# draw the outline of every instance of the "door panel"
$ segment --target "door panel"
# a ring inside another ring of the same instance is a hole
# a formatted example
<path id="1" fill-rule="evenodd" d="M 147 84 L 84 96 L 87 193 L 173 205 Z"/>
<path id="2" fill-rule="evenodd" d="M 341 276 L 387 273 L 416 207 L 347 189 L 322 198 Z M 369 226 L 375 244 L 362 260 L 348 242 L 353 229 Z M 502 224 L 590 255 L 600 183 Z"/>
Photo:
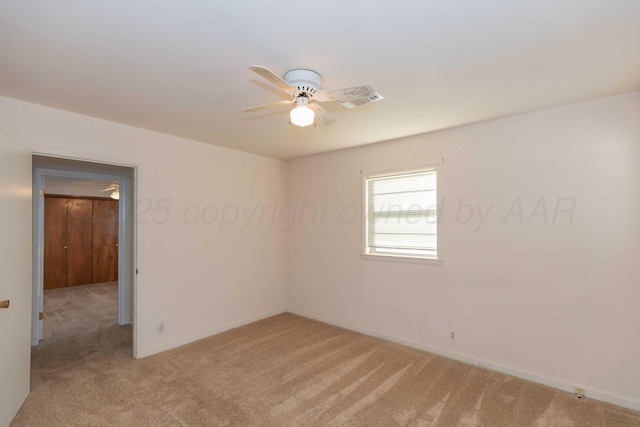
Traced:
<path id="1" fill-rule="evenodd" d="M 67 209 L 67 200 L 63 198 L 51 197 L 45 197 L 44 204 L 44 277 L 44 289 L 52 289 L 66 286 L 67 282 L 67 250 L 65 249 L 67 236 L 67 219 L 66 215 Z"/>
<path id="2" fill-rule="evenodd" d="M 68 199 L 67 206 L 67 286 L 72 286 L 88 284 L 92 283 L 92 201 L 85 199 Z"/>
<path id="3" fill-rule="evenodd" d="M 0 308 L 0 426 L 9 425 L 29 392 L 30 371 L 32 286 L 31 282 L 32 238 L 32 198 L 31 153 L 0 130 L 0 234 L 2 241 L 0 248 L 0 300 L 10 300 L 9 308 Z"/>
<path id="4" fill-rule="evenodd" d="M 93 200 L 93 283 L 97 283 L 113 281 L 117 281 L 118 250 L 117 245 L 117 230 L 118 202 L 114 200 Z"/>

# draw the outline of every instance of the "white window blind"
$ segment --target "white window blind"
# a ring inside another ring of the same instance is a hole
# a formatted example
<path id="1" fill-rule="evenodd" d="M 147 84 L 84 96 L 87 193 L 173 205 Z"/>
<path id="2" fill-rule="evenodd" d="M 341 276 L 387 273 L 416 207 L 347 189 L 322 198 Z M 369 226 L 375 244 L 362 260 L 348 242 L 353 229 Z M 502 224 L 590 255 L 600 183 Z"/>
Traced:
<path id="1" fill-rule="evenodd" d="M 437 210 L 436 187 L 436 170 L 369 178 L 366 181 L 367 213 L 366 220 L 366 253 L 370 254 L 403 256 L 429 258 L 437 258 Z"/>

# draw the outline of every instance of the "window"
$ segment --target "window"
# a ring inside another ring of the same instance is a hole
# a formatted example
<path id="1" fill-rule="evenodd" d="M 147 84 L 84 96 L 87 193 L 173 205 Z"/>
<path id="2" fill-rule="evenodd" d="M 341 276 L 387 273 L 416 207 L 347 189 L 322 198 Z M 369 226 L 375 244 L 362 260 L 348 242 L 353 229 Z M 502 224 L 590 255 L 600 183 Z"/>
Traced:
<path id="1" fill-rule="evenodd" d="M 374 255 L 433 259 L 438 259 L 437 244 L 437 210 L 436 187 L 436 170 L 432 169 L 423 171 L 365 178 L 365 190 L 367 211 L 365 229 L 365 254 Z"/>

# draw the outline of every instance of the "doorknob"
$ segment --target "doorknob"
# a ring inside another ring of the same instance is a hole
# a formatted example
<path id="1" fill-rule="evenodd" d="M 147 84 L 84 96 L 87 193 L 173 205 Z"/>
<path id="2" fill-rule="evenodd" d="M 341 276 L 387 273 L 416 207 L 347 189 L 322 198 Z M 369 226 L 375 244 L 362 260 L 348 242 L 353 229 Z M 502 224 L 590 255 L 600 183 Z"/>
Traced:
<path id="1" fill-rule="evenodd" d="M 10 300 L 2 300 L 4 301 L 0 301 L 0 308 L 9 308 L 10 302 Z"/>
<path id="2" fill-rule="evenodd" d="M 67 245 L 66 246 L 65 244 L 64 249 L 67 249 Z"/>

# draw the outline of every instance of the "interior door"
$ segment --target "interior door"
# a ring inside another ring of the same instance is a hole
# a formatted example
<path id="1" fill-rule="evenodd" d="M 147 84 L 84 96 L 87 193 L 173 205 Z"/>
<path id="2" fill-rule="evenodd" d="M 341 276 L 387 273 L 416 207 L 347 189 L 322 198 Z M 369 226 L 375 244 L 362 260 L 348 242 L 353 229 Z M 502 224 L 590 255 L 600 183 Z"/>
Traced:
<path id="1" fill-rule="evenodd" d="M 31 281 L 32 239 L 32 201 L 31 152 L 0 131 L 0 235 L 2 239 L 0 246 L 0 301 L 9 301 L 8 307 L 0 309 L 0 426 L 8 426 L 22 404 L 29 392 L 30 370 L 32 285 Z M 7 303 L 0 303 L 0 307 L 4 307 Z"/>
<path id="2" fill-rule="evenodd" d="M 67 286 L 67 199 L 58 197 L 45 197 L 44 204 L 44 257 L 43 261 L 44 267 L 43 275 L 44 289 L 51 289 Z"/>
<path id="3" fill-rule="evenodd" d="M 93 283 L 98 283 L 116 281 L 118 278 L 118 246 L 117 234 L 118 202 L 114 200 L 93 200 Z"/>
<path id="4" fill-rule="evenodd" d="M 92 201 L 88 199 L 67 199 L 67 286 L 72 286 L 88 284 L 92 283 Z"/>

